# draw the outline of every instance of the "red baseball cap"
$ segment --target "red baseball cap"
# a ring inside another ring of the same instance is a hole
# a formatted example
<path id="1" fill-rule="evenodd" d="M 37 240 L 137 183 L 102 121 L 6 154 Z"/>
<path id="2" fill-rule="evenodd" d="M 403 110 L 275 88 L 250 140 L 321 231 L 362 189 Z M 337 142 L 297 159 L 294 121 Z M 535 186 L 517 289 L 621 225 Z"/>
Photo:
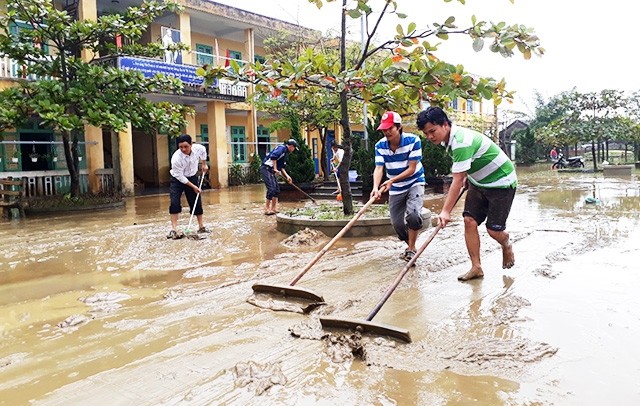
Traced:
<path id="1" fill-rule="evenodd" d="M 380 130 L 385 130 L 389 128 L 390 128 L 396 124 L 401 124 L 401 116 L 397 113 L 392 111 L 388 111 L 384 113 L 382 117 L 381 122 L 377 129 Z"/>

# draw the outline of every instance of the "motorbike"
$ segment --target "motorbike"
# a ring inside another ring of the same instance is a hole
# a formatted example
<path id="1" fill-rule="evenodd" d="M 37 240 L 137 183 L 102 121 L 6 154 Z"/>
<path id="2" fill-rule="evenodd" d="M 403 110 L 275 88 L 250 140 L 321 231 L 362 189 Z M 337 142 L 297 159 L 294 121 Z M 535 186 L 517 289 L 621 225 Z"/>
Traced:
<path id="1" fill-rule="evenodd" d="M 558 160 L 552 165 L 552 169 L 575 168 L 584 167 L 584 160 L 582 156 L 578 156 L 566 158 L 564 156 L 561 152 L 558 156 Z"/>

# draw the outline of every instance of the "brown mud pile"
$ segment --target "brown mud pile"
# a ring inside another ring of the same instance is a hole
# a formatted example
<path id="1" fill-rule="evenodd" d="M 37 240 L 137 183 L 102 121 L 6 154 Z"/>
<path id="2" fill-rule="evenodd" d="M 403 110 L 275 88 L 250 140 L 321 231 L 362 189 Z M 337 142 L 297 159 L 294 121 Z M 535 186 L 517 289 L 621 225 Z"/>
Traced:
<path id="1" fill-rule="evenodd" d="M 240 387 L 247 387 L 255 392 L 256 395 L 261 395 L 270 388 L 275 385 L 286 385 L 287 379 L 283 373 L 280 364 L 275 364 L 269 363 L 265 364 L 261 364 L 251 361 L 247 362 L 239 362 L 233 369 L 236 385 Z"/>
<path id="2" fill-rule="evenodd" d="M 305 229 L 299 231 L 282 241 L 283 245 L 289 248 L 308 247 L 314 247 L 318 245 L 326 238 L 323 233 L 317 230 L 313 230 L 308 228 L 303 228 Z"/>
<path id="3" fill-rule="evenodd" d="M 246 299 L 246 302 L 260 308 L 276 311 L 283 311 L 304 314 L 309 313 L 320 306 L 326 305 L 326 302 L 315 302 L 311 303 L 294 300 L 278 300 L 278 299 L 265 294 L 255 294 Z"/>

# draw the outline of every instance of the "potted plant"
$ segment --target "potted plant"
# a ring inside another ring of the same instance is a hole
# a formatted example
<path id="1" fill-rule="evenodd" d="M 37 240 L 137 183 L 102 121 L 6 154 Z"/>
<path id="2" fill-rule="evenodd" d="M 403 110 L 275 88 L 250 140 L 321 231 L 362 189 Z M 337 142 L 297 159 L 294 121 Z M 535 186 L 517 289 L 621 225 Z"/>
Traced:
<path id="1" fill-rule="evenodd" d="M 37 162 L 39 157 L 39 153 L 38 155 L 34 150 L 33 152 L 29 153 L 29 155 L 31 159 L 32 162 Z"/>
<path id="2" fill-rule="evenodd" d="M 18 163 L 19 161 L 19 150 L 17 149 L 13 152 L 12 157 L 12 163 Z"/>

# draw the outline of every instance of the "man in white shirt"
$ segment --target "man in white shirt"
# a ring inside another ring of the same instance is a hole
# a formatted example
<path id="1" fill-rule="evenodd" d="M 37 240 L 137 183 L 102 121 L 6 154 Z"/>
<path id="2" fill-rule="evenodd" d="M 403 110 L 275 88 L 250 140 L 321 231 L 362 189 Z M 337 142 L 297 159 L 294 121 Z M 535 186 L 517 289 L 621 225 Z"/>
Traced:
<path id="1" fill-rule="evenodd" d="M 339 166 L 344 156 L 344 150 L 334 141 L 331 145 L 332 152 L 333 154 L 331 160 L 331 171 L 335 174 L 336 178 L 336 182 L 340 183 L 339 182 L 339 173 L 340 175 Z M 339 189 L 332 193 L 337 195 L 341 189 Z"/>
<path id="2" fill-rule="evenodd" d="M 191 136 L 184 134 L 178 137 L 177 141 L 179 149 L 172 154 L 170 172 L 171 176 L 170 189 L 170 205 L 169 209 L 171 220 L 172 229 L 166 238 L 173 239 L 179 239 L 184 237 L 183 233 L 177 230 L 178 217 L 182 210 L 181 203 L 181 197 L 183 192 L 185 193 L 190 209 L 196 216 L 199 226 L 198 233 L 208 233 L 209 231 L 203 224 L 202 216 L 203 212 L 201 200 L 199 198 L 194 208 L 194 204 L 197 196 L 201 191 L 198 186 L 198 179 L 197 174 L 199 162 L 202 166 L 202 177 L 209 171 L 206 161 L 207 155 L 206 149 L 203 145 L 197 144 L 192 144 Z"/>

